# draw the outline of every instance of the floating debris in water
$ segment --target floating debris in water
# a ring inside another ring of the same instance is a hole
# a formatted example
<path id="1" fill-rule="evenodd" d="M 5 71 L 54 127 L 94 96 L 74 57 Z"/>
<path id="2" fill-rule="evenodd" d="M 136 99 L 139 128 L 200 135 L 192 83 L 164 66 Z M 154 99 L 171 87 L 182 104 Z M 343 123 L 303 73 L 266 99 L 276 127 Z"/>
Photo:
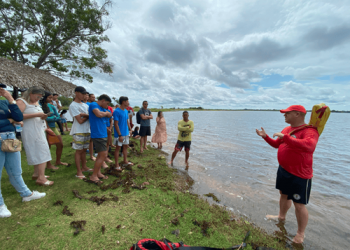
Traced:
<path id="1" fill-rule="evenodd" d="M 210 197 L 214 198 L 212 199 L 218 203 L 221 201 L 212 193 L 208 193 L 210 194 L 204 194 L 204 196 Z"/>

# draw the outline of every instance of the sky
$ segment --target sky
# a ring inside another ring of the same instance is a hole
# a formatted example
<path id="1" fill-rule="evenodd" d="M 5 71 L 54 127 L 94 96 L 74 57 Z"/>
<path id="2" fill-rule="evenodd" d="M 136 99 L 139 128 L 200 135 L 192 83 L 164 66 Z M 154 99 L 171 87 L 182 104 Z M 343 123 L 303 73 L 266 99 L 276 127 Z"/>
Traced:
<path id="1" fill-rule="evenodd" d="M 150 107 L 158 108 L 162 107 L 194 107 L 235 109 L 244 108 L 267 109 L 282 109 L 294 104 L 304 105 L 309 110 L 314 104 L 325 103 L 332 109 L 341 110 L 349 110 L 350 84 L 350 1 L 294 0 L 289 1 L 275 0 L 264 1 L 244 0 L 114 0 L 108 19 L 113 25 L 106 33 L 111 41 L 102 45 L 108 52 L 108 60 L 114 64 L 112 75 L 93 72 L 94 82 L 90 84 L 79 80 L 72 83 L 84 86 L 96 95 L 107 94 L 112 97 L 128 96 L 131 106 L 141 106 L 143 100 L 147 100 Z"/>

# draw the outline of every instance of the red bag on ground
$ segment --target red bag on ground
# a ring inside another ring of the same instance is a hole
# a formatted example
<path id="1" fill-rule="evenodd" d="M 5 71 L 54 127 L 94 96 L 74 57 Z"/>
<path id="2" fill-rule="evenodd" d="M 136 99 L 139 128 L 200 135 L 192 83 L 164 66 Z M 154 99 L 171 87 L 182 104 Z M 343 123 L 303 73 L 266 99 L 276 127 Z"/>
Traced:
<path id="1" fill-rule="evenodd" d="M 143 239 L 139 241 L 129 249 L 132 250 L 173 250 L 177 248 L 183 246 L 187 246 L 182 243 L 183 242 L 177 243 L 173 243 L 165 239 L 164 238 L 165 244 L 164 242 L 153 239 Z"/>

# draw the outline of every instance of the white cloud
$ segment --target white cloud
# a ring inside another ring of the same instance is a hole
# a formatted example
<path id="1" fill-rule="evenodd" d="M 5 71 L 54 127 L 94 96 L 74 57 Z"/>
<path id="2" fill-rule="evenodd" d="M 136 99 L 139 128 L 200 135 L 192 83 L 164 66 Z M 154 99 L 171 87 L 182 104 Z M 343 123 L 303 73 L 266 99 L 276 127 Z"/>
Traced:
<path id="1" fill-rule="evenodd" d="M 157 0 L 149 1 L 118 1 L 111 11 L 110 19 L 114 25 L 107 33 L 111 42 L 104 45 L 108 52 L 110 61 L 114 63 L 114 74 L 110 77 L 95 73 L 94 84 L 83 84 L 97 94 L 107 93 L 113 96 L 128 95 L 133 105 L 137 105 L 147 98 L 151 106 L 180 106 L 229 107 L 234 108 L 247 107 L 272 108 L 281 108 L 288 104 L 301 103 L 308 106 L 323 100 L 331 103 L 336 107 L 349 108 L 347 101 L 350 95 L 350 90 L 346 85 L 350 81 L 320 80 L 324 76 L 350 76 L 350 68 L 347 61 L 350 56 L 350 17 L 347 12 L 350 7 L 350 1 L 284 1 L 276 0 L 265 2 L 254 0 L 247 1 L 219 0 Z M 273 85 L 264 82 L 261 75 L 272 75 L 291 76 L 293 80 L 281 82 Z M 231 89 L 218 87 L 224 85 Z"/>

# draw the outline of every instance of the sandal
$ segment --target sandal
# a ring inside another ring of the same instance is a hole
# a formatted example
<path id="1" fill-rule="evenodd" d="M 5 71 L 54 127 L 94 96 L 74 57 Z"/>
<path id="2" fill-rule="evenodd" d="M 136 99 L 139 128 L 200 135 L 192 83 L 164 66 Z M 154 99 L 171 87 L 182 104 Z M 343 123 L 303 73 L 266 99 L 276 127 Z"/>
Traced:
<path id="1" fill-rule="evenodd" d="M 106 174 L 104 177 L 97 177 L 101 180 L 102 179 L 107 180 L 109 178 Z"/>
<path id="2" fill-rule="evenodd" d="M 123 170 L 119 167 L 115 168 L 113 168 L 117 171 L 122 172 Z"/>
<path id="3" fill-rule="evenodd" d="M 37 180 L 38 178 L 38 176 L 32 176 L 32 180 Z M 46 176 L 45 174 L 45 178 L 49 178 L 51 176 Z"/>
<path id="4" fill-rule="evenodd" d="M 46 181 L 47 182 L 43 183 L 36 182 L 36 185 L 43 186 L 51 186 L 55 183 L 52 181 L 48 181 L 50 180 Z"/>
<path id="5" fill-rule="evenodd" d="M 75 175 L 75 177 L 81 179 L 85 179 L 86 177 L 84 175 L 80 176 Z"/>

